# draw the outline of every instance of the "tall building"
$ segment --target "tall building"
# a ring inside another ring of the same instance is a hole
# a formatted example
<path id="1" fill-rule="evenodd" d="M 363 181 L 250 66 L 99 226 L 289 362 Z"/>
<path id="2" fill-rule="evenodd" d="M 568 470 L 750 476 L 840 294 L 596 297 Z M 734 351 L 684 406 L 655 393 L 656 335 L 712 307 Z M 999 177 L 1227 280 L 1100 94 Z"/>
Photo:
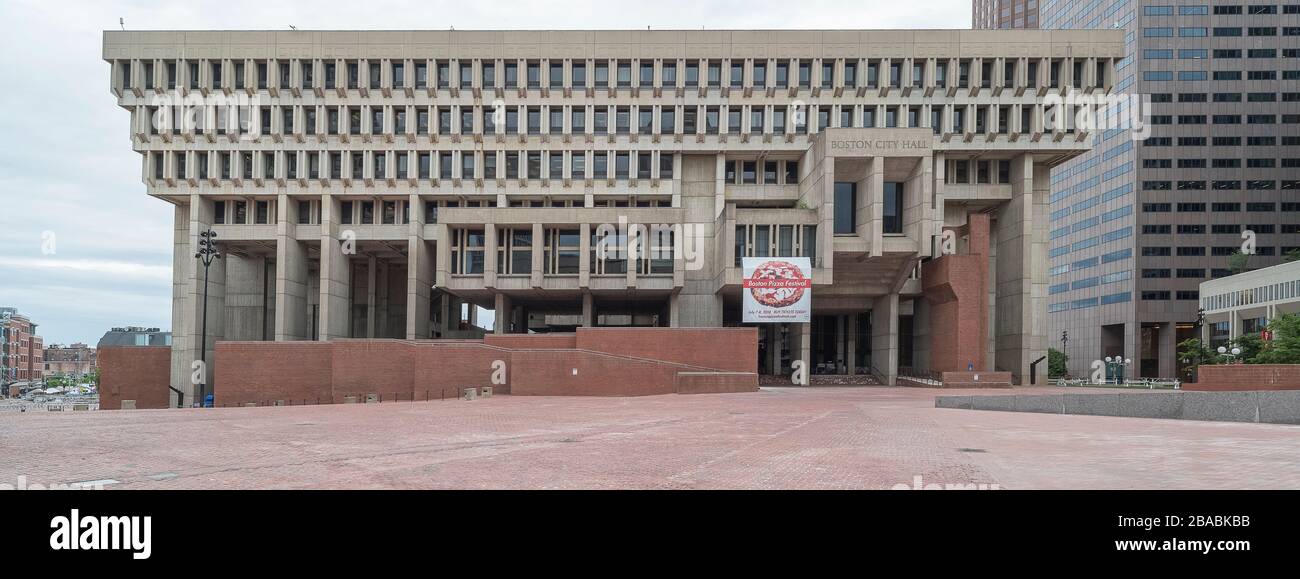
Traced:
<path id="1" fill-rule="evenodd" d="M 4 383 L 41 380 L 43 376 L 43 339 L 35 333 L 38 325 L 12 307 L 0 307 L 0 382 Z"/>
<path id="2" fill-rule="evenodd" d="M 1039 27 L 1039 0 L 972 0 L 972 15 L 973 29 L 1033 29 Z M 1048 0 L 1049 4 L 1058 0 Z"/>
<path id="3" fill-rule="evenodd" d="M 875 375 L 891 384 L 901 371 L 1001 370 L 1025 381 L 1046 347 L 1048 171 L 1092 145 L 1081 133 L 1045 131 L 1040 95 L 1065 89 L 1066 77 L 1049 78 L 1048 69 L 1082 70 L 1073 85 L 1107 92 L 1123 49 L 1122 33 L 1111 31 L 791 31 L 105 32 L 103 57 L 111 64 L 110 88 L 129 116 L 147 193 L 175 206 L 173 383 L 193 395 L 190 363 L 199 357 L 203 287 L 208 284 L 207 358 L 217 340 L 426 339 L 460 337 L 463 304 L 492 308 L 496 333 L 562 331 L 578 326 L 645 325 L 701 327 L 741 325 L 742 256 L 807 256 L 813 267 L 812 323 L 766 324 L 760 332 L 761 371 L 787 373 L 797 361 L 820 372 Z M 197 127 L 174 123 L 167 96 L 247 98 L 245 106 L 198 115 Z M 194 257 L 209 227 L 225 255 L 207 273 Z M 651 252 L 602 251 L 643 242 Z"/>
<path id="4" fill-rule="evenodd" d="M 1053 347 L 1066 349 L 1071 374 L 1087 375 L 1096 360 L 1115 356 L 1134 362 L 1129 373 L 1147 377 L 1188 377 L 1187 365 L 1176 358 L 1177 343 L 1197 336 L 1200 283 L 1240 270 L 1271 266 L 1300 245 L 1300 59 L 1300 4 L 1229 1 L 1199 4 L 1123 0 L 1084 2 L 1058 0 L 1041 5 L 1042 29 L 1123 29 L 1127 56 L 1117 65 L 1116 93 L 1148 95 L 1147 135 L 1116 129 L 1096 135 L 1092 151 L 1058 167 L 1052 175 L 1049 331 Z M 1247 261 L 1234 263 L 1233 252 L 1254 251 Z"/>

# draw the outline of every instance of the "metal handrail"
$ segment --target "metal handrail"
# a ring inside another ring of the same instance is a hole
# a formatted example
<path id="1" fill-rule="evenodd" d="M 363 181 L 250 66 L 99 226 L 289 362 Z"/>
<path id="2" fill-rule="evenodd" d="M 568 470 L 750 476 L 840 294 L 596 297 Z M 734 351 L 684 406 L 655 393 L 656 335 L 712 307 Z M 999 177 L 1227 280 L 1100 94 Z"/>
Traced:
<path id="1" fill-rule="evenodd" d="M 942 374 L 938 372 L 927 370 L 921 370 L 913 367 L 899 366 L 898 373 L 898 377 L 918 378 L 940 382 L 942 382 Z"/>

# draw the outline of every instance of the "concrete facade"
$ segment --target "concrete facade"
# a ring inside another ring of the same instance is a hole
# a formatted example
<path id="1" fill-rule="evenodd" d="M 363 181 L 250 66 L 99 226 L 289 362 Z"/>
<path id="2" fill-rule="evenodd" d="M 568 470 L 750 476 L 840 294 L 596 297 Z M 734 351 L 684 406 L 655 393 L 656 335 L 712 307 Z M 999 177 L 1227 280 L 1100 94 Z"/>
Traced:
<path id="1" fill-rule="evenodd" d="M 476 306 L 494 310 L 493 334 L 560 332 L 592 326 L 740 326 L 741 256 L 808 256 L 814 263 L 814 321 L 760 329 L 760 372 L 785 374 L 796 359 L 824 373 L 873 374 L 889 384 L 903 371 L 931 371 L 930 337 L 949 331 L 928 321 L 920 262 L 944 260 L 944 229 L 960 230 L 972 214 L 987 215 L 987 307 L 983 335 L 985 366 L 1024 379 L 1046 349 L 1048 171 L 1091 147 L 1089 134 L 1044 130 L 1043 95 L 1071 90 L 1111 91 L 1124 40 L 1117 31 L 791 31 L 105 32 L 104 57 L 111 65 L 110 89 L 131 116 L 131 135 L 148 193 L 175 205 L 172 383 L 192 394 L 190 362 L 198 358 L 203 272 L 194 259 L 199 231 L 214 230 L 225 257 L 209 270 L 208 351 L 219 341 L 361 338 L 437 339 L 481 337 L 473 319 Z M 241 97 L 256 102 L 190 117 L 168 98 Z M 1079 79 L 1030 76 L 1028 71 L 1077 63 L 1088 73 Z M 970 254 L 963 238 L 955 240 L 953 255 Z"/>

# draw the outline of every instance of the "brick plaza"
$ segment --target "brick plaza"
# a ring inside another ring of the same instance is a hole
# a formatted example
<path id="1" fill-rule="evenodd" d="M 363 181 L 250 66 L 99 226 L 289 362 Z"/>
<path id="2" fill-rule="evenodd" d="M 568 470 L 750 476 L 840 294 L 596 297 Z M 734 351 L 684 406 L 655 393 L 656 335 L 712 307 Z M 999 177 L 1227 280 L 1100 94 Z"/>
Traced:
<path id="1" fill-rule="evenodd" d="M 546 397 L 500 396 L 472 401 L 99 412 L 7 412 L 0 416 L 0 482 L 14 484 L 21 474 L 31 483 L 49 484 L 111 479 L 108 489 L 218 488 L 330 489 L 341 488 L 703 489 L 714 488 L 881 489 L 901 483 L 988 483 L 1006 489 L 1103 488 L 1300 488 L 1300 426 L 1288 426 L 934 409 L 933 397 L 963 391 L 875 387 L 766 388 L 752 393 L 618 397 Z M 1049 388 L 1019 388 L 1017 392 L 1046 392 Z"/>

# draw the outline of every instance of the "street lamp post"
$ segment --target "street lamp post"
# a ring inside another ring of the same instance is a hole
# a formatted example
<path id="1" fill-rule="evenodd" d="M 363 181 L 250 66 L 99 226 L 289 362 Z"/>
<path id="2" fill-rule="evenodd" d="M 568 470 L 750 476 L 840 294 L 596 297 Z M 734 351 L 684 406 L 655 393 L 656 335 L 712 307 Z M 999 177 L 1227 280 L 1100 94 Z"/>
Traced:
<path id="1" fill-rule="evenodd" d="M 199 386 L 199 406 L 206 406 L 207 402 L 206 383 L 207 370 L 206 365 L 206 332 L 208 308 L 208 292 L 209 268 L 213 261 L 222 257 L 217 247 L 215 239 L 218 235 L 210 228 L 200 233 L 199 248 L 195 256 L 204 267 L 204 279 L 202 311 L 200 354 L 202 376 Z"/>
<path id="2" fill-rule="evenodd" d="M 1105 358 L 1107 370 L 1111 377 L 1113 377 L 1116 385 L 1120 385 L 1122 380 L 1126 381 L 1132 361 L 1131 359 L 1120 357 L 1122 356 L 1108 357 Z"/>
<path id="3" fill-rule="evenodd" d="M 1230 351 L 1224 346 L 1217 347 L 1217 352 L 1222 356 L 1228 357 L 1229 363 L 1233 363 L 1242 351 L 1239 347 L 1233 347 Z"/>

